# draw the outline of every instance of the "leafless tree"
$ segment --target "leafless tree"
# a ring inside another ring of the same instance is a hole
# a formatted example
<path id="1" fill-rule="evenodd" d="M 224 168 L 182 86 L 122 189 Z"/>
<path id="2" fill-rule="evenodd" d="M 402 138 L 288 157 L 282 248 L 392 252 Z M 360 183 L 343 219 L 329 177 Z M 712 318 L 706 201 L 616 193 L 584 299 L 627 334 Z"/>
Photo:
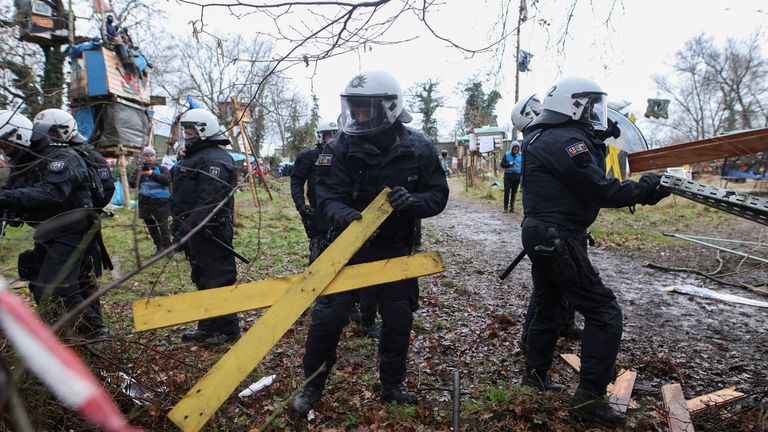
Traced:
<path id="1" fill-rule="evenodd" d="M 711 137 L 728 130 L 765 127 L 768 123 L 768 62 L 761 54 L 759 41 L 762 37 L 759 32 L 743 40 L 728 39 L 723 48 L 716 47 L 713 37 L 701 34 L 691 39 L 676 53 L 672 77 L 655 76 L 654 80 L 662 94 L 672 100 L 669 120 L 654 123 L 668 130 L 667 142 L 691 141 Z"/>

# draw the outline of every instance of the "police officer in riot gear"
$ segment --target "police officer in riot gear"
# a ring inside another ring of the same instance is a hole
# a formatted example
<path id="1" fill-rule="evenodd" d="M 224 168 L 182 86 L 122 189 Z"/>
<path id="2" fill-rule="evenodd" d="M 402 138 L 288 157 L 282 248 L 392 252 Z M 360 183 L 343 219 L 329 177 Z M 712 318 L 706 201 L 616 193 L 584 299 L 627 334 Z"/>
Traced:
<path id="1" fill-rule="evenodd" d="M 596 269 L 590 262 L 586 252 L 587 228 L 592 224 L 601 208 L 618 208 L 637 204 L 652 205 L 670 194 L 659 189 L 659 177 L 652 173 L 644 174 L 639 182 L 619 180 L 605 176 L 605 145 L 599 137 L 607 127 L 606 95 L 595 82 L 581 78 L 565 78 L 554 85 L 544 98 L 543 111 L 527 128 L 523 146 L 523 200 L 525 216 L 522 226 L 522 239 L 524 248 L 531 260 L 536 308 L 528 335 L 528 351 L 522 384 L 542 388 L 558 388 L 547 377 L 559 331 L 566 315 L 564 299 L 585 317 L 585 326 L 582 342 L 580 382 L 572 400 L 575 412 L 583 418 L 613 426 L 624 424 L 627 417 L 611 408 L 604 398 L 607 385 L 612 380 L 623 327 L 621 310 L 612 291 L 604 285 Z"/>
<path id="2" fill-rule="evenodd" d="M 291 195 L 297 210 L 301 216 L 307 235 L 310 240 L 310 262 L 319 255 L 328 228 L 316 210 L 315 184 L 316 182 L 317 160 L 325 145 L 329 143 L 338 131 L 336 122 L 328 121 L 319 124 L 316 130 L 317 139 L 315 148 L 302 150 L 298 155 L 295 162 L 290 184 L 291 188 Z M 306 201 L 305 198 L 305 184 L 306 188 Z"/>
<path id="3" fill-rule="evenodd" d="M 89 189 L 89 176 L 87 167 L 79 156 L 65 144 L 77 131 L 75 123 L 54 121 L 45 133 L 33 132 L 33 124 L 26 117 L 3 110 L 0 114 L 0 145 L 5 154 L 11 158 L 11 174 L 7 184 L 0 192 L 0 209 L 10 209 L 26 223 L 35 228 L 34 249 L 23 252 L 19 258 L 19 273 L 22 278 L 30 281 L 30 288 L 37 303 L 42 306 L 48 306 L 51 300 L 62 304 L 67 311 L 73 309 L 83 302 L 86 296 L 78 283 L 83 253 L 89 243 L 83 237 L 93 234 L 93 225 L 97 222 Z M 107 328 L 98 310 L 91 306 L 83 312 L 83 327 L 78 324 L 78 330 L 90 329 L 88 336 L 101 336 L 100 331 Z M 41 124 L 47 121 L 49 113 L 41 112 L 35 118 L 35 123 Z M 55 318 L 55 311 L 45 311 L 50 318 Z M 49 136 L 55 138 L 56 142 L 51 141 Z"/>
<path id="4" fill-rule="evenodd" d="M 190 109 L 180 118 L 186 155 L 174 168 L 171 207 L 173 218 L 172 230 L 175 241 L 179 241 L 201 224 L 220 202 L 226 202 L 204 226 L 191 237 L 184 249 L 191 266 L 191 278 L 199 290 L 231 285 L 236 282 L 237 272 L 234 256 L 221 243 L 232 248 L 234 199 L 231 195 L 237 184 L 237 177 L 234 160 L 224 148 L 229 142 L 221 132 L 218 120 L 211 112 L 203 109 Z M 208 348 L 219 346 L 236 340 L 241 335 L 238 314 L 232 314 L 199 321 L 197 329 L 185 331 L 182 335 L 182 342 L 200 342 Z"/>
<path id="5" fill-rule="evenodd" d="M 60 109 L 47 109 L 37 114 L 34 121 L 34 131 L 40 135 L 46 135 L 53 140 L 68 144 L 86 164 L 89 176 L 89 188 L 94 207 L 98 211 L 102 210 L 110 201 L 115 190 L 114 179 L 108 164 L 104 157 L 88 144 L 78 130 L 75 120 L 69 113 Z M 97 278 L 101 276 L 104 268 L 111 270 L 112 265 L 104 243 L 100 228 L 88 246 L 82 260 L 79 278 L 79 284 L 83 297 L 88 297 L 99 290 Z M 93 334 L 100 337 L 113 337 L 112 333 L 107 326 L 90 326 L 86 321 L 81 327 L 83 334 Z M 91 305 L 92 312 L 101 316 L 100 300 L 96 299 Z M 72 132 L 65 135 L 56 131 L 67 130 Z"/>
<path id="6" fill-rule="evenodd" d="M 392 189 L 387 198 L 395 211 L 380 227 L 378 232 L 353 257 L 350 264 L 386 259 L 410 254 L 415 219 L 435 216 L 444 209 L 448 198 L 448 187 L 434 144 L 422 134 L 403 125 L 411 120 L 410 114 L 403 109 L 403 96 L 398 82 L 386 72 L 369 71 L 357 74 L 349 82 L 341 95 L 342 112 L 339 125 L 342 131 L 318 158 L 317 192 L 318 210 L 331 224 L 333 232 L 340 232 L 354 220 L 361 218 L 361 212 L 386 185 Z M 406 363 L 414 312 L 418 305 L 418 284 L 416 278 L 362 289 L 368 290 L 376 301 L 383 322 L 379 344 L 379 370 L 382 387 L 380 396 L 382 401 L 412 404 L 418 403 L 417 395 L 405 387 Z M 292 412 L 304 418 L 315 402 L 320 398 L 330 371 L 336 360 L 336 349 L 342 329 L 347 322 L 355 294 L 347 292 L 318 298 L 312 316 L 303 362 L 306 378 L 315 375 L 292 401 Z"/>
<path id="7" fill-rule="evenodd" d="M 516 130 L 521 131 L 524 137 L 526 136 L 525 130 L 538 116 L 542 111 L 542 106 L 541 101 L 537 94 L 533 94 L 522 98 L 516 103 L 512 110 L 511 119 L 513 126 Z M 575 310 L 569 304 L 567 307 L 567 315 L 563 326 L 560 331 L 560 335 L 571 339 L 580 339 L 584 330 L 575 323 Z M 528 331 L 536 308 L 535 295 L 532 294 L 528 305 L 521 335 L 521 341 L 523 348 L 527 347 L 527 343 Z M 518 164 L 519 171 L 521 174 L 522 163 Z"/>

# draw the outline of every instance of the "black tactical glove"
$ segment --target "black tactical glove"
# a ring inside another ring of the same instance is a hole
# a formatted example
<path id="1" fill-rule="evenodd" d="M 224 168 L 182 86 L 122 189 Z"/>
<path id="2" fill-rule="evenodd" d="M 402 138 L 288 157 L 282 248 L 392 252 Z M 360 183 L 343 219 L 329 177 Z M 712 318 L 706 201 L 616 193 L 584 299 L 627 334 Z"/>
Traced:
<path id="1" fill-rule="evenodd" d="M 303 204 L 298 210 L 298 211 L 302 217 L 303 218 L 311 219 L 313 216 L 314 212 L 313 208 L 309 205 L 307 204 Z"/>
<path id="2" fill-rule="evenodd" d="M 335 226 L 338 230 L 338 231 L 342 231 L 354 221 L 362 219 L 362 214 L 355 210 L 350 210 L 347 214 L 337 219 Z"/>
<path id="3" fill-rule="evenodd" d="M 640 204 L 645 205 L 655 205 L 664 198 L 670 195 L 669 191 L 660 187 L 660 178 L 657 174 L 650 172 L 646 173 L 640 178 L 639 183 L 645 187 L 647 191 L 646 197 L 639 201 Z"/>
<path id="4" fill-rule="evenodd" d="M 414 203 L 414 198 L 405 188 L 401 186 L 397 186 L 388 193 L 387 197 L 389 202 L 395 211 L 402 211 L 410 209 Z"/>
<path id="5" fill-rule="evenodd" d="M 608 119 L 607 126 L 606 130 L 602 131 L 597 131 L 596 136 L 597 134 L 598 138 L 604 141 L 609 138 L 613 138 L 617 139 L 621 136 L 621 131 L 618 125 L 618 123 Z"/>

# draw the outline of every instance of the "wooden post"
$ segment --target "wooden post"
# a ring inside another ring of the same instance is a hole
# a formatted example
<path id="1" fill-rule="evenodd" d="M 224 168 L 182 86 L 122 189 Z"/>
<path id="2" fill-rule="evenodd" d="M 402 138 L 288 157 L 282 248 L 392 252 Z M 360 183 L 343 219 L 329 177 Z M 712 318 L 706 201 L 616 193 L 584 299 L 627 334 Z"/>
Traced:
<path id="1" fill-rule="evenodd" d="M 243 125 L 242 118 L 242 114 L 239 113 L 240 109 L 239 102 L 234 95 L 232 96 L 233 106 L 235 113 L 235 117 L 240 117 L 238 124 L 243 139 L 246 158 L 246 163 L 249 173 L 249 180 L 252 188 L 255 194 L 255 188 L 252 176 L 252 170 L 248 155 L 248 149 L 250 149 L 254 157 L 256 164 L 256 172 L 259 176 L 264 184 L 270 200 L 273 200 L 273 198 L 266 179 L 261 170 L 257 155 L 251 144 L 250 140 Z M 239 119 L 233 119 L 234 121 Z"/>
<path id="2" fill-rule="evenodd" d="M 245 134 L 242 126 L 242 122 L 237 123 L 240 128 L 240 132 L 244 139 L 244 151 L 247 170 L 247 174 L 253 202 L 255 207 L 260 207 L 260 205 L 257 194 L 255 183 L 253 179 L 252 170 L 247 149 L 248 147 L 245 141 Z M 238 117 L 239 105 L 235 96 L 232 96 L 233 107 L 235 111 L 233 121 L 231 128 L 236 124 L 236 117 Z M 232 141 L 235 142 L 233 133 L 232 133 L 230 128 L 229 134 Z"/>

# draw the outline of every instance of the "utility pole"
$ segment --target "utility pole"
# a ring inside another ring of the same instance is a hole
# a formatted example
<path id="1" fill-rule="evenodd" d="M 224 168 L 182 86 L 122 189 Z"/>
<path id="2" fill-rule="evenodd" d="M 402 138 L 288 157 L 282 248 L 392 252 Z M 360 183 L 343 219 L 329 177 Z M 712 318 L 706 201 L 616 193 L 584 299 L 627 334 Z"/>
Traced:
<path id="1" fill-rule="evenodd" d="M 524 21 L 523 16 L 523 12 L 526 11 L 527 16 L 527 11 L 526 0 L 520 0 L 520 3 L 518 13 L 518 21 L 516 31 L 516 43 L 515 66 L 515 100 L 514 98 L 515 104 L 519 99 L 519 86 L 520 72 L 519 68 L 520 54 L 520 40 L 521 26 Z M 512 139 L 516 140 L 518 131 L 513 127 Z"/>

